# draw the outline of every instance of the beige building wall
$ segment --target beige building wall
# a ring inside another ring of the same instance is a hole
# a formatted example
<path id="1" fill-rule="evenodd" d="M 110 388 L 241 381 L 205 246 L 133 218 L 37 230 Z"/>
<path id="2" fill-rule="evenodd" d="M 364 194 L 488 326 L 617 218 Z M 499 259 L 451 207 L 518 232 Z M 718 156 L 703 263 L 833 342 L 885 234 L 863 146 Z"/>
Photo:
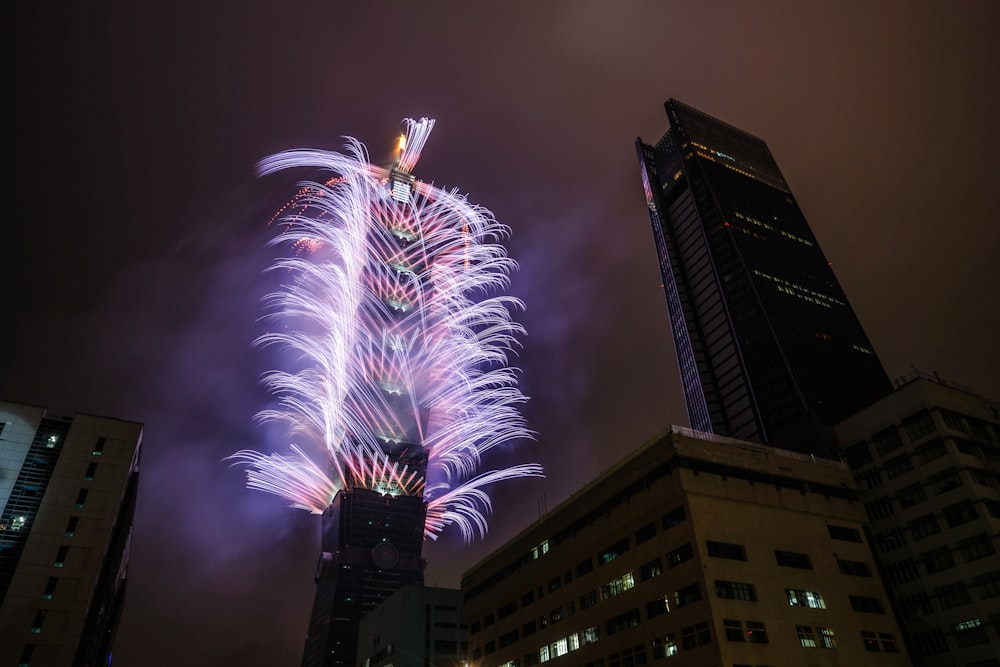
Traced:
<path id="1" fill-rule="evenodd" d="M 837 436 L 854 473 L 869 520 L 873 545 L 915 663 L 926 667 L 1000 667 L 1000 479 L 1000 404 L 968 389 L 948 385 L 938 378 L 913 376 L 890 395 L 837 426 Z"/>
<path id="2" fill-rule="evenodd" d="M 44 495 L 0 610 L 0 665 L 71 665 L 91 606 L 130 475 L 137 467 L 143 425 L 116 419 L 77 414 L 72 420 L 47 486 L 42 491 Z M 128 557 L 127 546 L 121 570 L 113 574 L 119 588 L 126 575 Z M 7 408 L 21 408 L 16 404 L 0 404 L 0 414 Z"/>
<path id="3" fill-rule="evenodd" d="M 621 667 L 665 661 L 672 666 L 909 665 L 862 529 L 864 510 L 855 499 L 854 483 L 845 465 L 745 442 L 672 428 L 625 459 L 463 575 L 463 619 L 469 627 L 470 667 L 490 666 L 525 667 L 548 662 L 577 666 Z"/>

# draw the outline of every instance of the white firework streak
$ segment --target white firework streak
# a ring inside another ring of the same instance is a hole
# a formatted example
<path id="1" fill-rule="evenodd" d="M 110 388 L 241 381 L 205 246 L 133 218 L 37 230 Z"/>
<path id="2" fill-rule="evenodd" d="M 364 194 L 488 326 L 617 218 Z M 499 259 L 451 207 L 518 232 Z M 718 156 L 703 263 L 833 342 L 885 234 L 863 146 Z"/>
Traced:
<path id="1" fill-rule="evenodd" d="M 312 444 L 313 455 L 292 444 L 289 455 L 242 450 L 229 458 L 247 465 L 248 486 L 284 497 L 295 507 L 322 514 L 340 489 L 361 487 L 394 494 L 422 495 L 427 504 L 425 536 L 434 540 L 448 525 L 457 525 L 466 541 L 485 534 L 491 502 L 483 487 L 506 479 L 543 476 L 540 465 L 526 464 L 477 474 L 483 454 L 496 446 L 532 437 L 518 408 L 526 399 L 517 386 L 517 372 L 507 361 L 524 329 L 510 318 L 510 309 L 524 307 L 518 299 L 502 294 L 516 265 L 499 242 L 509 231 L 486 209 L 472 205 L 455 191 L 444 191 L 409 177 L 435 121 L 407 119 L 398 160 L 392 171 L 370 164 L 364 146 L 349 138 L 345 154 L 315 150 L 284 151 L 258 164 L 261 176 L 289 168 L 312 167 L 336 174 L 326 183 L 307 183 L 283 212 L 284 229 L 273 242 L 297 249 L 295 256 L 277 260 L 274 266 L 295 278 L 265 300 L 269 309 L 286 327 L 260 337 L 258 344 L 280 346 L 299 357 L 296 370 L 274 370 L 264 376 L 264 384 L 279 400 L 278 408 L 261 412 L 257 418 L 285 422 L 293 435 Z M 427 454 L 427 477 L 388 452 L 413 446 Z"/>

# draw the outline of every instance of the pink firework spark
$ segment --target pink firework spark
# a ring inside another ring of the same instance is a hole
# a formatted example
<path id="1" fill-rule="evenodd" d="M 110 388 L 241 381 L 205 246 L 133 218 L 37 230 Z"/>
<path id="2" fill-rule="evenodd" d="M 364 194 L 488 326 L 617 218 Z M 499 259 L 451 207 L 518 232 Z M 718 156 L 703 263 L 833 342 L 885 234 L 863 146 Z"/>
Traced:
<path id="1" fill-rule="evenodd" d="M 279 214 L 283 228 L 274 243 L 291 245 L 292 255 L 274 263 L 295 278 L 266 299 L 276 318 L 285 321 L 280 333 L 265 334 L 258 343 L 281 345 L 303 361 L 295 370 L 275 370 L 266 375 L 263 382 L 278 399 L 280 406 L 257 416 L 285 422 L 304 446 L 293 445 L 289 454 L 265 454 L 245 449 L 231 458 L 247 465 L 248 486 L 286 497 L 293 506 L 322 514 L 339 490 L 361 487 L 389 494 L 421 495 L 427 503 L 426 537 L 434 539 L 449 525 L 457 525 L 467 541 L 486 532 L 490 500 L 483 488 L 499 481 L 543 474 L 539 465 L 527 464 L 480 473 L 483 454 L 495 447 L 532 436 L 518 408 L 525 400 L 507 359 L 524 329 L 510 318 L 510 309 L 523 307 L 517 299 L 502 294 L 516 265 L 499 242 L 509 232 L 487 210 L 470 204 L 464 197 L 419 181 L 410 176 L 435 122 L 407 120 L 396 164 L 389 170 L 370 164 L 363 145 L 349 138 L 345 154 L 306 149 L 283 152 L 261 161 L 260 174 L 308 166 L 335 173 L 328 181 L 306 184 Z"/>

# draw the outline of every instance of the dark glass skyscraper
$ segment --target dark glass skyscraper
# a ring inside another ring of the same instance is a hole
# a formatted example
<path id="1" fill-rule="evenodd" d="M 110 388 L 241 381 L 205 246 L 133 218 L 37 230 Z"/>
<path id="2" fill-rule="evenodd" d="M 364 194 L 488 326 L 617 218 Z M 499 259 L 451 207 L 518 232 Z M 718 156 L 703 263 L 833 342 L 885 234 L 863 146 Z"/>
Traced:
<path id="1" fill-rule="evenodd" d="M 698 430 L 765 442 L 784 448 L 834 458 L 839 457 L 831 426 L 891 391 L 889 379 L 764 141 L 671 98 L 665 105 L 671 129 L 654 145 L 636 142 L 691 427 Z"/>

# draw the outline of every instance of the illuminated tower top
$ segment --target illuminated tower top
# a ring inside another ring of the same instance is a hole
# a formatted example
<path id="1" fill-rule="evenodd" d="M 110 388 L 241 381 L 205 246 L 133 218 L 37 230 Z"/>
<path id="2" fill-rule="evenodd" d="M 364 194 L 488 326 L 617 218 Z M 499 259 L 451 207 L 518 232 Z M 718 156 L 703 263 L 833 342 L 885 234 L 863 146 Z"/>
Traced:
<path id="1" fill-rule="evenodd" d="M 275 241 L 294 250 L 274 264 L 292 279 L 266 300 L 278 325 L 259 342 L 290 348 L 302 361 L 296 367 L 269 372 L 264 380 L 280 404 L 260 415 L 287 423 L 295 439 L 289 456 L 242 451 L 235 458 L 248 464 L 249 486 L 283 495 L 298 507 L 322 514 L 339 490 L 362 488 L 384 494 L 420 496 L 427 502 L 426 535 L 434 538 L 446 525 L 457 524 L 467 539 L 486 531 L 485 515 L 491 507 L 482 487 L 507 478 L 542 474 L 538 465 L 524 465 L 477 475 L 482 456 L 493 447 L 530 436 L 518 409 L 524 398 L 506 361 L 523 329 L 511 319 L 510 309 L 522 307 L 518 300 L 501 294 L 515 265 L 498 242 L 508 232 L 487 210 L 470 204 L 463 196 L 418 181 L 412 173 L 435 122 L 406 120 L 395 164 L 389 169 L 369 164 L 364 146 L 349 138 L 345 154 L 311 150 L 286 151 L 260 162 L 261 174 L 297 166 L 333 172 L 327 180 L 306 183 L 282 212 L 283 230 Z"/>

